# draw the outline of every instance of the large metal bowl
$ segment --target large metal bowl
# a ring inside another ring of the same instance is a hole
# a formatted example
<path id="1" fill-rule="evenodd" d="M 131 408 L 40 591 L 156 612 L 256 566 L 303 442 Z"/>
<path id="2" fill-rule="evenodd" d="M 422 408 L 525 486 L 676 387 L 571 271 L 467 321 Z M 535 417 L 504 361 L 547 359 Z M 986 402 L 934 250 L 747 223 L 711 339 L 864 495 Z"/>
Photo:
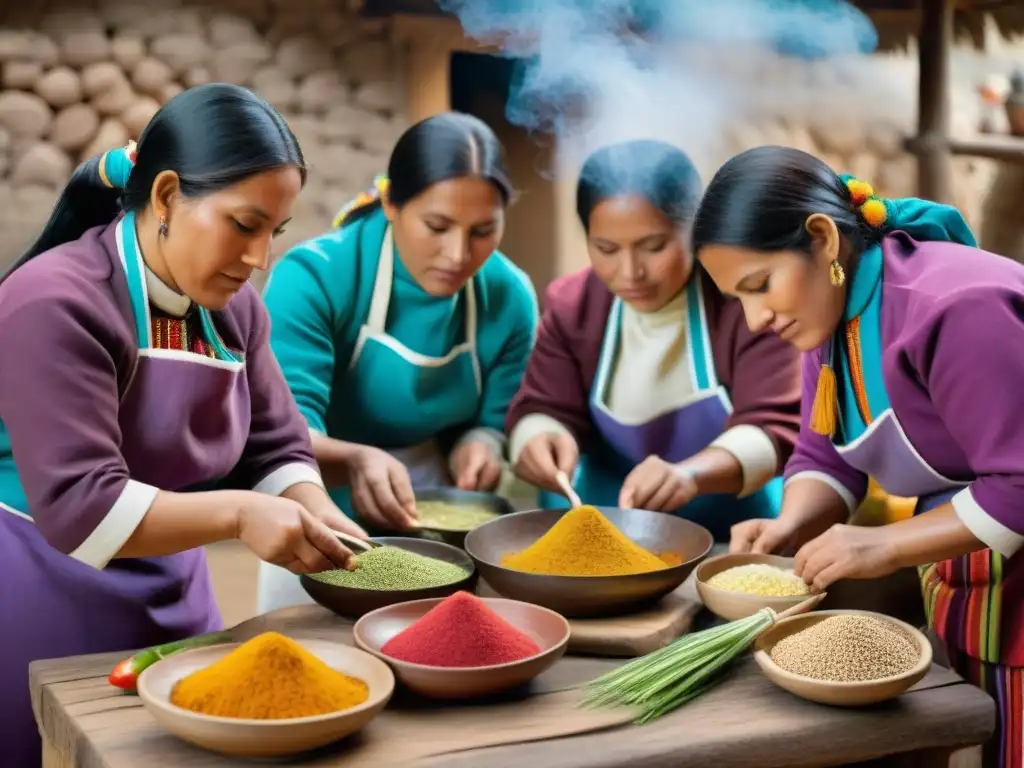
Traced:
<path id="1" fill-rule="evenodd" d="M 446 597 L 459 591 L 474 591 L 478 574 L 471 559 L 463 551 L 445 543 L 404 537 L 376 537 L 371 540 L 382 545 L 395 547 L 463 567 L 467 572 L 465 579 L 445 585 L 435 587 L 400 590 L 375 590 L 333 585 L 318 581 L 304 574 L 300 576 L 300 583 L 311 598 L 322 606 L 343 617 L 358 618 L 365 614 L 383 607 L 413 600 Z"/>
<path id="2" fill-rule="evenodd" d="M 418 488 L 414 490 L 416 502 L 434 501 L 457 505 L 482 507 L 500 516 L 513 513 L 514 509 L 509 502 L 495 494 L 462 490 L 450 487 L 439 487 L 435 488 Z M 468 530 L 443 529 L 424 525 L 415 530 L 418 538 L 440 541 L 463 549 Z"/>
<path id="3" fill-rule="evenodd" d="M 475 563 L 482 579 L 502 596 L 546 607 L 568 617 L 576 618 L 620 615 L 648 607 L 678 587 L 711 550 L 713 538 L 708 530 L 690 521 L 668 514 L 632 509 L 598 507 L 599 511 L 632 541 L 657 554 L 671 553 L 681 558 L 681 564 L 646 573 L 622 576 L 549 576 L 513 570 L 500 565 L 503 556 L 526 549 L 551 529 L 568 510 L 564 509 L 547 509 L 513 513 L 488 522 L 469 533 L 465 542 L 465 550 Z"/>

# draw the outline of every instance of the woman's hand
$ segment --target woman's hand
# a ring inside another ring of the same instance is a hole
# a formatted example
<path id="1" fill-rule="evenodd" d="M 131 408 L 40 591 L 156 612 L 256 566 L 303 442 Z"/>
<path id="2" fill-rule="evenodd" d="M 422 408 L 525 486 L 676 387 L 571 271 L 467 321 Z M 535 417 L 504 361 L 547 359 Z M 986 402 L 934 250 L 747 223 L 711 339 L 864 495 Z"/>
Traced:
<path id="1" fill-rule="evenodd" d="M 291 499 L 252 492 L 247 492 L 238 513 L 237 537 L 263 560 L 285 568 L 296 574 L 312 573 L 339 568 L 352 569 L 355 565 L 353 553 L 340 542 L 329 526 L 299 503 Z"/>
<path id="2" fill-rule="evenodd" d="M 462 490 L 491 492 L 497 488 L 501 479 L 502 466 L 500 458 L 489 444 L 475 440 L 469 440 L 457 446 L 451 456 L 452 469 L 454 470 L 456 486 Z"/>
<path id="3" fill-rule="evenodd" d="M 368 446 L 360 446 L 347 460 L 347 471 L 353 504 L 358 513 L 377 527 L 403 530 L 413 526 L 418 519 L 410 476 L 406 467 L 398 460 L 383 450 Z"/>
<path id="4" fill-rule="evenodd" d="M 323 487 L 313 483 L 304 482 L 293 485 L 281 493 L 282 497 L 290 499 L 300 504 L 315 517 L 333 530 L 348 534 L 359 539 L 365 540 L 369 538 L 365 530 L 352 520 L 337 506 Z"/>
<path id="5" fill-rule="evenodd" d="M 682 507 L 698 495 L 698 487 L 694 477 L 691 473 L 679 466 L 652 455 L 648 457 L 633 469 L 624 481 L 619 497 L 619 507 L 624 509 L 633 508 L 670 512 Z"/>
<path id="6" fill-rule="evenodd" d="M 731 526 L 729 551 L 731 553 L 773 554 L 793 549 L 797 546 L 795 525 L 783 518 L 776 519 L 750 519 Z"/>
<path id="7" fill-rule="evenodd" d="M 730 553 L 753 553 L 757 554 L 790 553 L 836 525 L 849 519 L 849 512 L 844 501 L 832 487 L 816 479 L 797 479 L 785 487 L 781 515 L 776 519 L 752 519 L 734 525 L 731 530 Z"/>
<path id="8" fill-rule="evenodd" d="M 578 445 L 573 437 L 563 433 L 550 432 L 537 435 L 527 442 L 520 454 L 514 468 L 516 475 L 528 483 L 558 493 L 563 493 L 556 477 L 558 472 L 563 471 L 569 479 L 574 475 L 579 458 Z"/>
<path id="9" fill-rule="evenodd" d="M 871 527 L 837 524 L 801 547 L 795 556 L 794 573 L 816 589 L 821 590 L 838 580 L 846 578 L 864 579 L 881 577 L 889 575 L 898 569 L 897 553 L 891 543 L 885 526 Z"/>

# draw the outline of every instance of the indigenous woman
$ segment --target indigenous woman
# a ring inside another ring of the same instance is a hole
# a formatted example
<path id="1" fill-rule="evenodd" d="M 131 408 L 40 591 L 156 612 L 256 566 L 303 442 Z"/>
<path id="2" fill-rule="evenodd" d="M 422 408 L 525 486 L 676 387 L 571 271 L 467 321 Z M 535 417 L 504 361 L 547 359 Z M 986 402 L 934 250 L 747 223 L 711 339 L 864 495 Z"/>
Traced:
<path id="1" fill-rule="evenodd" d="M 213 84 L 185 91 L 166 104 L 143 132 L 136 153 L 118 149 L 76 169 L 41 236 L 0 284 L 0 534 L 8 593 L 0 603 L 0 714 L 3 765 L 10 768 L 39 768 L 40 745 L 29 698 L 27 666 L 34 659 L 134 649 L 220 628 L 202 545 L 237 537 L 262 558 L 301 573 L 348 565 L 351 553 L 339 544 L 331 528 L 364 535 L 329 501 L 313 459 L 307 432 L 269 348 L 269 319 L 248 279 L 254 269 L 267 267 L 271 237 L 283 227 L 306 176 L 302 155 L 284 121 L 264 101 L 239 86 Z"/>
<path id="2" fill-rule="evenodd" d="M 799 366 L 797 354 L 769 331 L 748 332 L 739 302 L 725 300 L 697 268 L 684 242 L 701 192 L 698 174 L 685 154 L 670 145 L 644 140 L 606 147 L 593 154 L 582 167 L 577 193 L 577 211 L 587 236 L 591 267 L 555 281 L 548 290 L 543 320 L 521 389 L 509 411 L 510 455 L 518 475 L 543 489 L 541 506 L 565 506 L 550 491 L 557 491 L 556 473 L 564 471 L 587 504 L 641 508 L 681 514 L 709 528 L 718 539 L 726 539 L 731 525 L 740 520 L 775 517 L 781 495 L 781 480 L 773 480 L 789 455 L 798 428 Z"/>
<path id="3" fill-rule="evenodd" d="M 1024 436 L 1020 397 L 1015 394 L 1024 374 L 1024 266 L 976 248 L 972 234 L 956 209 L 915 199 L 878 199 L 866 182 L 839 176 L 808 153 L 766 146 L 732 158 L 711 181 L 694 223 L 696 255 L 722 291 L 739 296 L 752 329 L 772 329 L 804 353 L 803 414 L 799 441 L 787 467 L 783 509 L 778 520 L 745 522 L 733 528 L 732 550 L 764 552 L 799 546 L 795 569 L 808 582 L 822 589 L 838 579 L 881 577 L 902 567 L 922 566 L 927 611 L 957 670 L 995 696 L 1001 713 L 999 733 L 989 747 L 989 763 L 1016 768 L 1022 765 L 1021 695 L 1024 678 L 1024 576 L 1018 551 L 1024 542 Z M 913 517 L 879 527 L 856 527 L 845 523 L 865 494 L 869 474 L 887 493 L 918 499 Z"/>
<path id="4" fill-rule="evenodd" d="M 443 113 L 412 126 L 394 146 L 386 179 L 378 180 L 375 189 L 341 211 L 332 232 L 292 249 L 275 268 L 264 295 L 273 323 L 272 346 L 313 437 L 313 450 L 334 498 L 345 511 L 377 529 L 404 529 L 416 518 L 412 488 L 455 484 L 466 490 L 494 491 L 501 477 L 504 448 L 503 425 L 508 404 L 519 385 L 534 336 L 537 317 L 536 296 L 526 276 L 497 250 L 512 192 L 497 138 L 483 122 L 465 114 Z M 295 577 L 280 568 L 261 570 L 260 605 L 265 609 L 309 600 Z"/>

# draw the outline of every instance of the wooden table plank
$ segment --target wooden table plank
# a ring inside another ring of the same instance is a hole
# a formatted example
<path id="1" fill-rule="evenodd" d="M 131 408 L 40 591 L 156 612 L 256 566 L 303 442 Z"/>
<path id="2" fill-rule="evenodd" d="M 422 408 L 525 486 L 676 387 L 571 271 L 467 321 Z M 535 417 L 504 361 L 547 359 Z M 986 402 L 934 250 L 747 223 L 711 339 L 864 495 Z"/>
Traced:
<path id="1" fill-rule="evenodd" d="M 951 678 L 954 674 L 934 669 L 921 687 L 888 704 L 859 711 L 820 706 L 788 695 L 758 673 L 752 660 L 747 660 L 727 682 L 676 712 L 650 724 L 630 730 L 620 729 L 578 737 L 453 754 L 417 763 L 417 768 L 471 768 L 482 765 L 492 768 L 510 768 L 527 765 L 531 768 L 616 768 L 627 765 L 648 768 L 678 768 L 682 766 L 714 766 L 718 768 L 814 768 L 844 765 L 900 752 L 915 752 L 981 743 L 995 726 L 993 701 L 981 691 Z"/>
<path id="2" fill-rule="evenodd" d="M 515 738 L 528 739 L 529 718 L 571 712 L 560 697 L 578 695 L 564 692 L 621 663 L 617 660 L 567 657 L 537 681 L 537 696 L 520 703 L 460 708 L 431 705 L 429 712 L 444 725 L 429 724 L 420 736 L 431 744 L 414 759 L 389 760 L 388 747 L 407 724 L 425 728 L 412 711 L 401 709 L 401 698 L 366 729 L 361 739 L 294 764 L 330 768 L 395 765 L 428 768 L 476 768 L 481 765 L 540 768 L 602 768 L 626 765 L 648 767 L 690 765 L 813 768 L 864 761 L 895 752 L 938 753 L 983 742 L 994 727 L 994 707 L 988 695 L 966 684 L 952 672 L 936 665 L 909 694 L 885 705 L 861 710 L 834 709 L 803 701 L 776 687 L 761 675 L 751 658 L 745 659 L 722 685 L 669 716 L 642 727 L 625 726 L 578 736 L 484 748 L 465 748 L 466 732 L 486 730 L 487 718 L 495 718 Z M 47 745 L 45 768 L 133 768 L 154 763 L 169 768 L 219 768 L 237 763 L 191 747 L 159 729 L 136 697 L 126 696 L 106 684 L 106 676 L 124 654 L 103 655 L 37 662 L 30 666 L 33 705 Z M 240 640 L 271 629 L 300 638 L 325 637 L 349 643 L 351 623 L 313 605 L 281 611 L 245 623 L 235 630 Z"/>

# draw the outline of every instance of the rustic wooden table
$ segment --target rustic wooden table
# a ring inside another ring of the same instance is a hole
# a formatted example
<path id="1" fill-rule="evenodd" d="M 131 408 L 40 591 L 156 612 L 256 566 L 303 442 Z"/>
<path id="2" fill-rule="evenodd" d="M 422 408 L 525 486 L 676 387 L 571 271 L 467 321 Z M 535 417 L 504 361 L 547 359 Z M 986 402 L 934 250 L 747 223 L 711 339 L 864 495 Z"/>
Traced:
<path id="1" fill-rule="evenodd" d="M 846 765 L 900 754 L 875 765 L 980 767 L 977 750 L 960 750 L 984 742 L 994 727 L 994 705 L 988 696 L 937 665 L 919 685 L 897 700 L 864 710 L 845 710 L 816 705 L 791 696 L 762 677 L 752 659 L 746 657 L 720 686 L 679 710 L 646 726 L 616 725 L 580 735 L 529 741 L 553 722 L 575 717 L 569 699 L 580 684 L 623 662 L 567 656 L 537 682 L 531 697 L 478 706 L 411 706 L 400 697 L 357 738 L 292 764 L 338 768 L 401 766 L 448 768 L 510 767 L 551 768 L 671 767 L 690 766 L 789 768 Z M 123 695 L 105 683 L 107 674 L 124 653 L 34 662 L 30 669 L 33 704 L 45 747 L 43 768 L 137 768 L 154 764 L 166 768 L 220 768 L 239 763 L 193 748 L 158 728 L 137 697 Z M 269 629 L 299 638 L 327 637 L 351 643 L 350 623 L 314 606 L 282 610 L 244 623 L 234 630 L 240 641 Z"/>

